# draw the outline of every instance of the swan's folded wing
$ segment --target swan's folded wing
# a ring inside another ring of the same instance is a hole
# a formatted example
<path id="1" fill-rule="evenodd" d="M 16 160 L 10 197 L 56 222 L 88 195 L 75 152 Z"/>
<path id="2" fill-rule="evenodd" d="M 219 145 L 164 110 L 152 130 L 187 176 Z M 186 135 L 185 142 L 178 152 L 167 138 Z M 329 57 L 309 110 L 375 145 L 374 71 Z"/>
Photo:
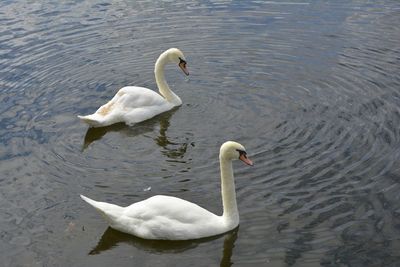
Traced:
<path id="1" fill-rule="evenodd" d="M 193 203 L 174 197 L 158 195 L 140 202 L 135 203 L 125 209 L 124 216 L 135 221 L 136 227 L 135 231 L 138 236 L 142 236 L 146 238 L 161 239 L 193 239 L 223 233 L 223 223 L 222 218 Z"/>
<path id="2" fill-rule="evenodd" d="M 137 202 L 126 208 L 125 215 L 146 220 L 153 218 L 157 216 L 161 216 L 186 223 L 192 223 L 193 221 L 197 222 L 209 218 L 214 218 L 218 216 L 199 206 L 191 202 L 178 198 L 170 196 L 158 195 L 147 199 L 143 201 Z"/>
<path id="3" fill-rule="evenodd" d="M 120 89 L 116 95 L 115 100 L 116 104 L 126 109 L 131 109 L 140 107 L 159 106 L 164 105 L 167 101 L 160 95 L 152 90 L 143 87 L 129 86 Z"/>

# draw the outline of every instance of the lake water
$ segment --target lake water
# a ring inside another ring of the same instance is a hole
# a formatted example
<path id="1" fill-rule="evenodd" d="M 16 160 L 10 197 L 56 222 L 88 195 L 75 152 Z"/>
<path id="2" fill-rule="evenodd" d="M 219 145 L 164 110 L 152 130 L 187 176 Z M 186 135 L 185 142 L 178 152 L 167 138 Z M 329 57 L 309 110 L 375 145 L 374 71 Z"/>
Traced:
<path id="1" fill-rule="evenodd" d="M 400 3 L 396 1 L 179 1 L 24 1 L 2 0 L 0 6 L 0 259 L 4 266 L 400 266 Z M 217 237 L 185 242 L 145 241 L 110 229 L 98 213 L 79 198 L 79 194 L 121 205 L 127 205 L 157 194 L 173 195 L 196 203 L 220 215 L 221 209 L 218 154 L 221 143 L 231 139 L 244 144 L 255 166 L 251 168 L 238 162 L 234 163 L 239 211 L 241 218 L 240 226 L 236 231 Z M 121 124 L 99 129 L 89 129 L 75 115 L 92 113 L 125 85 L 138 85 L 156 89 L 153 71 L 155 61 L 161 52 L 170 47 L 180 47 L 187 59 L 190 76 L 186 77 L 172 64 L 166 70 L 167 81 L 184 102 L 181 107 L 150 120 L 131 127 Z"/>

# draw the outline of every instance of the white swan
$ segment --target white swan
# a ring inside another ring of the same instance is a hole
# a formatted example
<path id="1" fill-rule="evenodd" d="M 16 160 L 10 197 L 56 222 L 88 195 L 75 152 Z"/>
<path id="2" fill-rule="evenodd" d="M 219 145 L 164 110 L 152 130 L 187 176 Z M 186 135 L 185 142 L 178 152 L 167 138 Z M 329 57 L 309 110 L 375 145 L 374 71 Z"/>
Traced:
<path id="1" fill-rule="evenodd" d="M 184 73 L 189 75 L 186 65 L 186 61 L 182 52 L 176 48 L 171 48 L 162 53 L 157 60 L 155 66 L 155 75 L 156 81 L 160 94 L 144 87 L 130 86 L 121 88 L 113 98 L 109 102 L 102 106 L 93 114 L 85 116 L 77 116 L 92 127 L 101 127 L 110 125 L 119 122 L 124 122 L 129 125 L 131 125 L 146 120 L 182 104 L 181 100 L 176 94 L 172 92 L 164 78 L 164 67 L 168 62 L 177 63 Z"/>
<path id="2" fill-rule="evenodd" d="M 139 202 L 134 203 L 126 207 L 121 207 L 116 205 L 103 202 L 98 202 L 81 195 L 82 199 L 91 205 L 101 213 L 108 222 L 111 228 L 146 239 L 171 240 L 182 240 L 195 239 L 222 234 L 237 227 L 239 223 L 239 215 L 237 207 L 236 198 L 235 186 L 232 167 L 232 160 L 239 159 L 249 165 L 253 165 L 252 161 L 247 158 L 245 149 L 241 144 L 231 141 L 227 141 L 221 147 L 220 152 L 221 190 L 222 196 L 223 212 L 222 216 L 218 216 L 195 204 L 182 199 L 170 196 L 158 195 Z"/>

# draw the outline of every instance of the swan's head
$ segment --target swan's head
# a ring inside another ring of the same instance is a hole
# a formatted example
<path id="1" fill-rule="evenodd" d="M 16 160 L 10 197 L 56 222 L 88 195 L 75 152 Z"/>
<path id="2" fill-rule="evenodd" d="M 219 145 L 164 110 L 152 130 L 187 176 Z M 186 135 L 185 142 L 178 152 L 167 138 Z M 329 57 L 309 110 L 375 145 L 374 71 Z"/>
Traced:
<path id="1" fill-rule="evenodd" d="M 175 48 L 170 48 L 165 52 L 168 58 L 168 60 L 172 62 L 177 64 L 186 75 L 189 75 L 189 72 L 187 68 L 187 63 L 185 57 L 181 51 L 179 49 Z"/>
<path id="2" fill-rule="evenodd" d="M 230 160 L 234 160 L 238 159 L 244 162 L 244 163 L 248 165 L 253 166 L 253 162 L 247 157 L 247 154 L 245 149 L 244 146 L 236 142 L 232 141 L 227 141 L 221 146 L 220 151 L 220 158 L 223 159 Z"/>

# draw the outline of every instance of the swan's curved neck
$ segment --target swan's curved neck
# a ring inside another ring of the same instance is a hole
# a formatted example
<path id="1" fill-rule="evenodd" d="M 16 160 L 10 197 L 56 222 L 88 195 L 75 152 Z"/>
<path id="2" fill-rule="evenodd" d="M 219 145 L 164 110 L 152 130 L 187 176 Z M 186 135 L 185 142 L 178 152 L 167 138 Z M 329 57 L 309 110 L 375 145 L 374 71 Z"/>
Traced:
<path id="1" fill-rule="evenodd" d="M 169 102 L 177 106 L 181 105 L 182 103 L 181 99 L 173 92 L 172 92 L 167 83 L 165 79 L 164 72 L 164 68 L 165 66 L 168 62 L 168 55 L 164 53 L 160 55 L 160 56 L 156 62 L 155 67 L 155 75 L 156 81 L 160 94 Z"/>
<path id="2" fill-rule="evenodd" d="M 223 214 L 222 216 L 226 223 L 231 226 L 237 226 L 239 222 L 239 215 L 237 207 L 235 187 L 232 165 L 232 161 L 220 157 L 221 182 L 221 188 L 223 208 Z"/>

